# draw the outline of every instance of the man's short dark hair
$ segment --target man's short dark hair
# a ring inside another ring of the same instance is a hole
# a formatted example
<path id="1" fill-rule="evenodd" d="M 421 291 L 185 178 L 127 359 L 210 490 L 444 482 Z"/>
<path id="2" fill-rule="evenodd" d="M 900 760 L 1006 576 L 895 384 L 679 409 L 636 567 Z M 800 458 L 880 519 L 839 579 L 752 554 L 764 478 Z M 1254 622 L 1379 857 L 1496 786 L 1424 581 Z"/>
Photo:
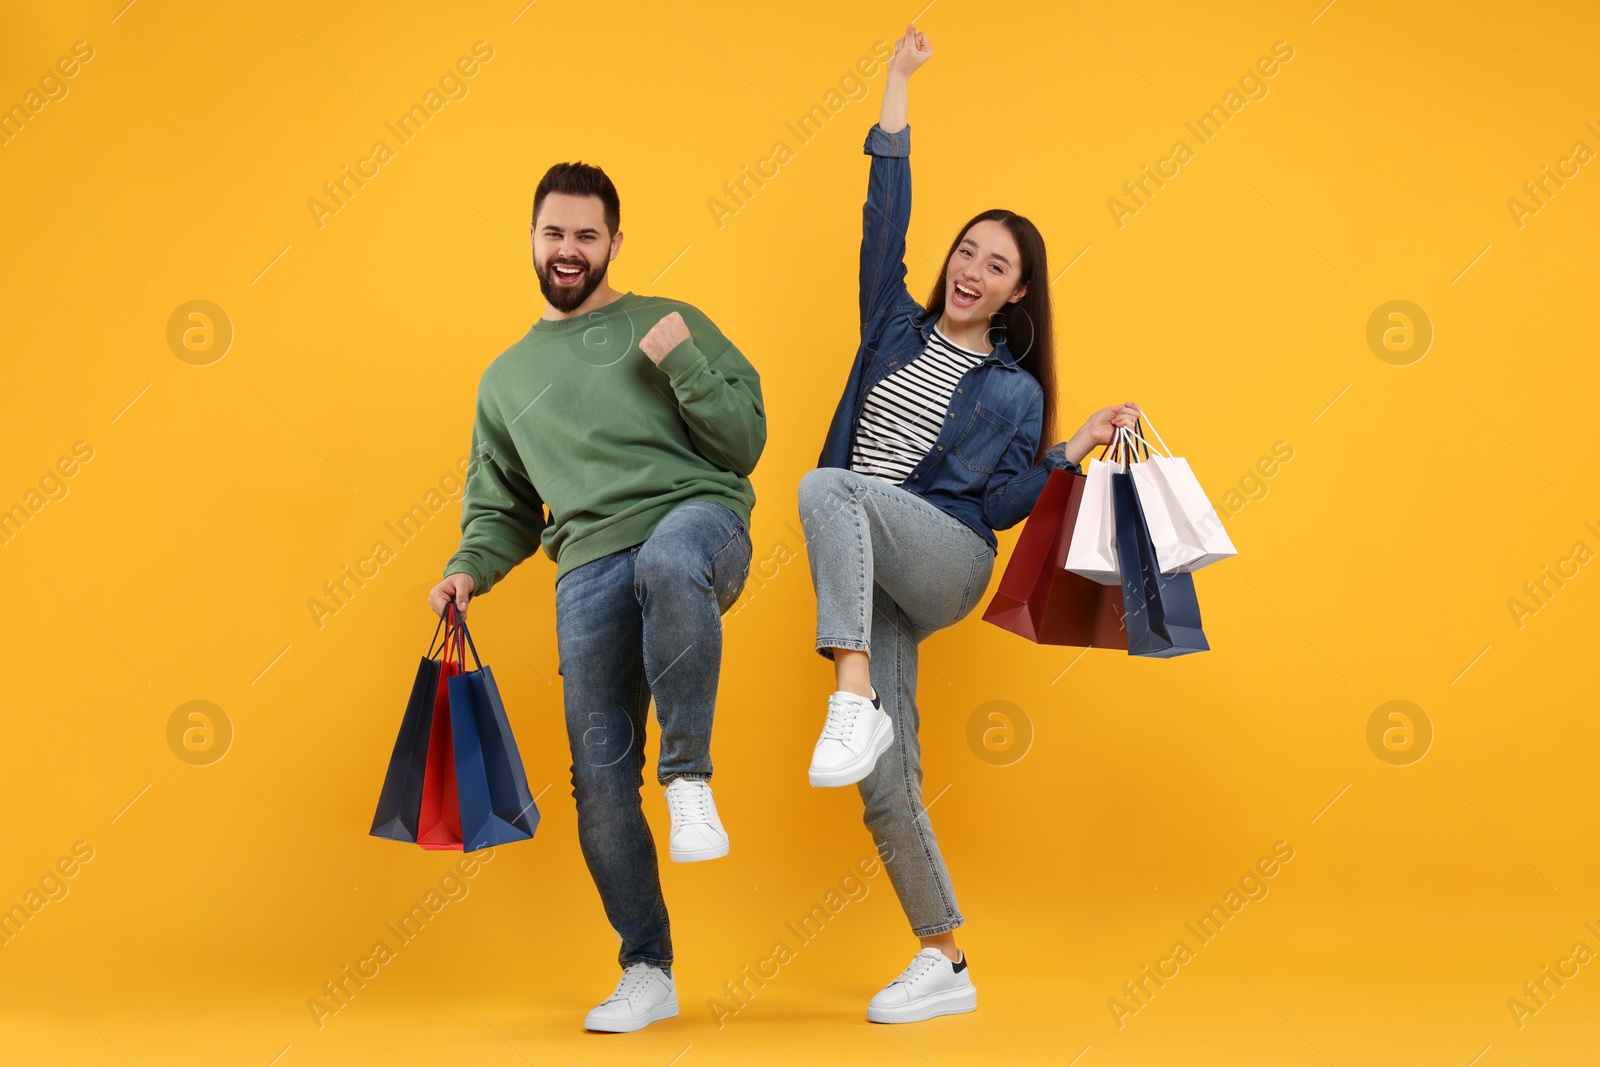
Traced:
<path id="1" fill-rule="evenodd" d="M 545 174 L 537 186 L 533 204 L 533 218 L 534 222 L 547 195 L 555 193 L 577 196 L 591 196 L 599 198 L 603 204 L 605 222 L 612 235 L 618 232 L 620 225 L 620 200 L 614 184 L 601 168 L 580 162 L 554 164 Z"/>

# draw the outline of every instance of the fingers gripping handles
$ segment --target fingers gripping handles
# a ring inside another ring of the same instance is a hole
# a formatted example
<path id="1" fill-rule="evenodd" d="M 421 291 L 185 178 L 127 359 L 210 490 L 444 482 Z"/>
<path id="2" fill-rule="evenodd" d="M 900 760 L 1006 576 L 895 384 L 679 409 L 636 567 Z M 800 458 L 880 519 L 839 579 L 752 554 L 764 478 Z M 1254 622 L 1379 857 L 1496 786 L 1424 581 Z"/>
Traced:
<path id="1" fill-rule="evenodd" d="M 1116 426 L 1112 439 L 1102 450 L 1099 459 L 1129 463 L 1138 461 L 1141 457 L 1147 460 L 1153 455 L 1174 458 L 1174 454 L 1156 429 L 1146 413 L 1141 411 L 1132 428 Z M 1149 432 L 1158 444 L 1153 445 L 1143 436 L 1147 422 Z"/>
<path id="2" fill-rule="evenodd" d="M 433 638 L 430 642 L 427 658 L 434 658 L 442 653 L 445 661 L 450 662 L 454 652 L 454 660 L 464 673 L 466 669 L 465 658 L 467 649 L 471 649 L 473 659 L 479 670 L 483 667 L 464 620 L 452 600 L 447 603 L 446 610 L 442 613 Z M 443 644 L 439 644 L 440 630 L 444 633 Z"/>
<path id="3" fill-rule="evenodd" d="M 1136 419 L 1134 428 L 1116 427 L 1111 440 L 1105 445 L 1097 458 L 1103 461 L 1114 461 L 1126 464 L 1138 461 L 1141 457 L 1147 460 L 1152 453 L 1160 455 L 1160 451 L 1151 446 L 1141 432 L 1143 428 L 1142 421 Z M 1154 433 L 1153 424 L 1150 431 Z"/>

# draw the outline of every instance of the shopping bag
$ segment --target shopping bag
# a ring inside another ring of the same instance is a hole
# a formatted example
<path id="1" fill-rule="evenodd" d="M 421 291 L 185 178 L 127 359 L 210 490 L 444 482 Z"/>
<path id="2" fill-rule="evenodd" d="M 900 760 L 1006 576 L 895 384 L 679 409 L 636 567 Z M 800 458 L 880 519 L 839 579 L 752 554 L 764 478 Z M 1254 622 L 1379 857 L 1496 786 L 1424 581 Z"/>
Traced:
<path id="1" fill-rule="evenodd" d="M 1127 649 L 1127 636 L 1121 621 L 1122 591 L 1119 585 L 1104 585 L 1062 568 L 1081 511 L 1088 479 L 1083 474 L 1053 469 L 1005 567 L 998 590 L 985 611 L 983 619 L 1039 644 Z"/>
<path id="2" fill-rule="evenodd" d="M 1152 448 L 1134 431 L 1147 450 L 1145 460 L 1129 463 L 1128 468 L 1143 509 L 1160 571 L 1165 574 L 1190 573 L 1238 553 L 1185 458 L 1174 456 L 1152 424 L 1148 427 L 1166 454 Z M 1140 424 L 1149 423 L 1145 416 Z"/>
<path id="3" fill-rule="evenodd" d="M 459 850 L 463 847 L 452 739 L 452 721 L 447 682 L 460 674 L 459 665 L 447 658 L 441 662 L 441 677 L 432 717 L 424 783 L 419 815 L 417 844 L 428 850 Z"/>
<path id="4" fill-rule="evenodd" d="M 1126 469 L 1121 459 L 1126 445 L 1120 429 L 1104 453 L 1089 465 L 1081 504 L 1071 536 L 1063 568 L 1102 585 L 1114 586 L 1120 583 L 1114 510 L 1111 495 L 1111 476 Z"/>
<path id="5" fill-rule="evenodd" d="M 464 621 L 457 622 L 458 657 L 463 672 L 448 679 L 450 716 L 462 835 L 466 852 L 532 838 L 540 818 L 505 709 L 489 666 L 481 664 Z M 465 649 L 470 648 L 477 669 L 465 670 Z"/>
<path id="6" fill-rule="evenodd" d="M 1129 655 L 1165 658 L 1206 650 L 1210 648 L 1203 631 L 1192 574 L 1163 575 L 1159 569 L 1130 473 L 1114 473 L 1111 478 L 1124 608 L 1123 622 L 1127 632 Z"/>
<path id="7" fill-rule="evenodd" d="M 419 820 L 417 844 L 428 850 L 461 850 L 463 846 L 453 745 L 452 719 L 448 683 L 463 670 L 459 646 L 460 615 L 451 601 L 444 612 L 446 639 L 441 664 L 439 689 L 434 703 Z"/>
<path id="8" fill-rule="evenodd" d="M 370 833 L 375 836 L 412 843 L 416 841 L 435 706 L 441 690 L 441 661 L 435 658 L 440 631 L 446 621 L 442 614 L 427 652 L 420 661 L 382 787 Z"/>

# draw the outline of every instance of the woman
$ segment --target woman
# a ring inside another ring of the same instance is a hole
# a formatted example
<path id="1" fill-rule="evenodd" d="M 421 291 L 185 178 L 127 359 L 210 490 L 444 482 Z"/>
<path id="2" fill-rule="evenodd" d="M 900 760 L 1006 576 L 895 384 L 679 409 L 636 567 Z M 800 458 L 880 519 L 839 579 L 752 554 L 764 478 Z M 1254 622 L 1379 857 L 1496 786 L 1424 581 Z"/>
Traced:
<path id="1" fill-rule="evenodd" d="M 837 684 L 809 771 L 814 786 L 860 785 L 866 820 L 921 949 L 902 974 L 871 999 L 867 1018 L 879 1022 L 912 1022 L 976 1008 L 976 992 L 952 931 L 964 924 L 923 801 L 915 685 L 920 641 L 966 616 L 986 589 L 995 558 L 995 532 L 1023 521 L 1035 504 L 1051 469 L 1078 470 L 1078 461 L 1139 415 L 1133 403 L 1098 410 L 1069 440 L 1043 449 L 1052 425 L 1054 380 L 1048 272 L 1043 241 L 1032 222 L 1010 211 L 987 210 L 963 227 L 951 247 L 925 309 L 905 287 L 904 236 L 911 213 L 906 81 L 933 54 L 925 36 L 911 28 L 898 43 L 888 67 L 880 119 L 865 141 L 871 164 L 860 265 L 861 345 L 818 461 L 800 483 L 800 508 L 818 603 L 817 651 L 834 661 Z"/>

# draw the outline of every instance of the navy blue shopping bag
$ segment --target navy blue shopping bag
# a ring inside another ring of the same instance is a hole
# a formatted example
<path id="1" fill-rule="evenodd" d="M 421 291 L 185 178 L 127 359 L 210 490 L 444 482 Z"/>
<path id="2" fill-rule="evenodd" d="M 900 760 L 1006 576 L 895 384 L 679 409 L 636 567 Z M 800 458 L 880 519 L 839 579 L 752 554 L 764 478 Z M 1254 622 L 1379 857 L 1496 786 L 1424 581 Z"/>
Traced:
<path id="1" fill-rule="evenodd" d="M 441 614 L 434 636 L 418 667 L 388 767 L 370 832 L 374 836 L 413 843 L 417 841 L 418 827 L 435 706 L 441 683 L 442 660 L 434 658 L 443 648 L 435 649 L 446 618 Z"/>
<path id="2" fill-rule="evenodd" d="M 1112 493 L 1115 520 L 1117 557 L 1121 575 L 1127 647 L 1130 655 L 1167 658 L 1206 650 L 1210 647 L 1204 634 L 1192 573 L 1162 575 L 1131 475 L 1125 473 L 1111 473 Z"/>
<path id="3" fill-rule="evenodd" d="M 468 851 L 532 838 L 540 818 L 505 709 L 489 666 L 481 664 L 464 621 L 457 618 L 457 640 L 466 642 L 459 659 L 464 672 L 447 679 L 463 846 Z M 465 671 L 465 648 L 470 648 L 477 670 Z"/>

